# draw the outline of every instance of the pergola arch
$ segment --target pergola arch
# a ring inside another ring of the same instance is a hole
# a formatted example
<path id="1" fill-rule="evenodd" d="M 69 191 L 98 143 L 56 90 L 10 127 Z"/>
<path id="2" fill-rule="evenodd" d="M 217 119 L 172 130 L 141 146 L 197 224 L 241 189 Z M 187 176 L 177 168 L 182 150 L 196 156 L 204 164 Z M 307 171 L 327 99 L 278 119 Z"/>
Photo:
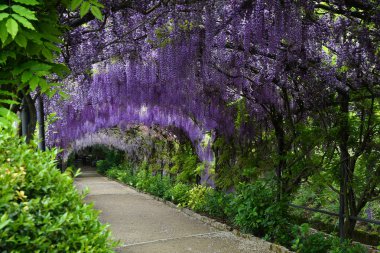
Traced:
<path id="1" fill-rule="evenodd" d="M 158 132 L 165 132 L 169 139 L 180 141 L 178 140 L 182 137 L 177 136 L 177 133 L 185 134 L 188 139 L 187 133 L 175 127 L 171 126 L 163 128 L 162 126 L 154 125 L 154 127 L 149 127 L 143 124 L 129 124 L 122 129 L 118 127 L 116 128 L 104 128 L 94 132 L 85 134 L 79 138 L 74 140 L 65 148 L 62 159 L 64 164 L 66 164 L 71 154 L 92 146 L 99 145 L 107 146 L 111 148 L 123 151 L 127 153 L 132 152 L 140 148 L 139 143 L 132 143 L 128 141 L 128 130 L 135 127 L 142 128 L 150 135 L 158 134 Z M 198 157 L 205 167 L 204 171 L 201 175 L 201 182 L 213 185 L 212 173 L 210 173 L 210 167 L 212 166 L 214 155 L 211 149 L 212 141 L 211 135 L 209 133 L 205 133 L 201 141 L 190 140 Z M 146 150 L 147 154 L 150 151 Z"/>
<path id="2" fill-rule="evenodd" d="M 224 124 L 230 126 L 223 129 L 234 129 L 234 122 L 231 116 L 217 100 L 206 99 L 202 87 L 198 84 L 194 71 L 185 76 L 175 75 L 157 76 L 157 66 L 139 62 L 115 63 L 108 62 L 93 66 L 92 75 L 66 81 L 66 89 L 71 97 L 68 101 L 63 101 L 58 98 L 49 101 L 47 107 L 52 110 L 47 112 L 56 112 L 59 119 L 50 126 L 48 133 L 48 144 L 67 149 L 72 144 L 88 135 L 94 134 L 103 129 L 111 128 L 116 126 L 123 129 L 130 125 L 136 125 L 141 124 L 149 127 L 157 125 L 163 128 L 174 127 L 182 130 L 191 141 L 200 159 L 205 165 L 207 174 L 214 161 L 214 155 L 211 148 L 216 127 L 220 127 Z M 55 108 L 60 108 L 59 112 Z"/>

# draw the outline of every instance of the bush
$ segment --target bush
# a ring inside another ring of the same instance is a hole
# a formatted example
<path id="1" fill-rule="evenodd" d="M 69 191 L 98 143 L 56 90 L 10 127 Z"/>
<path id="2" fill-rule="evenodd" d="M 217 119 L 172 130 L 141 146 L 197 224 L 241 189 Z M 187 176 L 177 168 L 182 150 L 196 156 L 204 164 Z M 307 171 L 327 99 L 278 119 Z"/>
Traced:
<path id="1" fill-rule="evenodd" d="M 105 174 L 108 177 L 113 179 L 117 179 L 120 172 L 119 168 L 115 167 L 112 167 L 112 168 L 106 171 Z"/>
<path id="2" fill-rule="evenodd" d="M 346 240 L 342 243 L 339 238 L 335 237 L 336 238 L 332 239 L 332 247 L 329 253 L 367 253 L 368 251 L 363 245 L 357 244 L 352 244 L 352 242 L 348 240 Z"/>
<path id="3" fill-rule="evenodd" d="M 207 195 L 212 193 L 210 192 L 215 190 L 212 189 L 212 188 L 200 185 L 197 185 L 192 188 L 189 192 L 189 199 L 188 206 L 195 211 L 200 212 L 206 212 L 207 206 Z"/>
<path id="4" fill-rule="evenodd" d="M 137 173 L 136 178 L 136 188 L 143 191 L 147 191 L 148 188 L 150 175 L 149 174 L 146 170 L 141 170 Z"/>
<path id="5" fill-rule="evenodd" d="M 107 149 L 106 151 L 105 158 L 104 160 L 100 160 L 96 162 L 96 168 L 99 173 L 103 175 L 105 175 L 107 170 L 108 170 L 115 166 L 122 164 L 124 157 L 123 159 L 123 154 L 121 151 L 113 150 L 109 150 Z"/>
<path id="6" fill-rule="evenodd" d="M 278 242 L 281 244 L 288 244 L 290 240 L 288 230 L 289 226 L 288 217 L 288 207 L 285 201 L 283 202 L 279 202 L 275 201 L 275 187 L 272 187 L 270 183 L 258 180 L 253 184 L 242 184 L 238 186 L 235 198 L 233 199 L 230 214 L 233 218 L 234 222 L 242 231 L 252 233 L 258 236 L 264 237 L 265 239 Z"/>
<path id="7" fill-rule="evenodd" d="M 96 168 L 97 172 L 103 175 L 105 175 L 108 169 L 109 170 L 112 166 L 113 165 L 106 160 L 100 160 L 96 162 Z"/>
<path id="8" fill-rule="evenodd" d="M 211 190 L 206 192 L 205 199 L 206 204 L 204 208 L 204 211 L 211 216 L 217 218 L 221 219 L 225 219 L 228 218 L 228 212 L 230 203 L 232 200 L 232 194 L 227 194 L 215 190 Z"/>
<path id="9" fill-rule="evenodd" d="M 152 175 L 152 173 L 153 172 L 142 169 L 137 173 L 136 180 L 136 188 L 140 190 L 144 191 L 156 196 L 160 197 L 164 197 L 166 192 L 172 187 L 170 179 L 168 176 L 154 175 Z"/>
<path id="10" fill-rule="evenodd" d="M 300 226 L 294 226 L 293 230 L 292 232 L 295 238 L 293 241 L 292 249 L 299 253 L 364 253 L 369 252 L 362 245 L 356 244 L 354 245 L 348 240 L 341 242 L 339 238 L 321 233 L 311 233 L 309 224 L 303 224 Z"/>
<path id="11" fill-rule="evenodd" d="M 328 239 L 325 235 L 321 233 L 317 233 L 311 234 L 310 232 L 310 228 L 308 224 L 303 224 L 300 226 L 294 226 L 292 232 L 295 238 L 293 241 L 292 249 L 300 253 L 327 253 L 332 246 L 332 241 Z"/>
<path id="12" fill-rule="evenodd" d="M 187 206 L 187 205 L 189 201 L 189 191 L 190 191 L 192 187 L 189 185 L 182 183 L 176 183 L 172 188 L 167 191 L 164 197 L 166 199 L 172 201 L 177 204 L 184 207 Z"/>
<path id="13" fill-rule="evenodd" d="M 113 243 L 109 239 L 110 232 L 98 220 L 98 212 L 89 205 L 82 203 L 83 196 L 79 195 L 74 186 L 72 178 L 66 174 L 61 174 L 56 167 L 55 158 L 58 152 L 54 150 L 44 152 L 38 151 L 35 144 L 27 144 L 9 129 L 0 129 L 0 252 L 112 252 Z"/>
<path id="14" fill-rule="evenodd" d="M 117 166 L 115 166 L 108 170 L 105 173 L 107 177 L 118 180 L 124 183 L 129 185 L 134 186 L 136 185 L 136 178 L 133 174 L 132 168 L 125 164 Z"/>

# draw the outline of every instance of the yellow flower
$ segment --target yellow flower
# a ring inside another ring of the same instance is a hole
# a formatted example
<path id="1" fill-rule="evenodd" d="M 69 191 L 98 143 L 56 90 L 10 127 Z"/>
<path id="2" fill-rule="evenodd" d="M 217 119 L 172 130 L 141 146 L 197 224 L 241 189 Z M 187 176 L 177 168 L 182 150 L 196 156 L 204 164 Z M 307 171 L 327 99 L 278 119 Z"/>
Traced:
<path id="1" fill-rule="evenodd" d="M 25 175 L 26 174 L 25 169 L 24 167 L 20 167 L 20 173 L 21 175 Z"/>
<path id="2" fill-rule="evenodd" d="M 24 191 L 17 191 L 16 189 L 16 193 L 18 197 L 18 198 L 22 200 L 22 199 L 26 199 L 28 197 L 26 196 Z"/>

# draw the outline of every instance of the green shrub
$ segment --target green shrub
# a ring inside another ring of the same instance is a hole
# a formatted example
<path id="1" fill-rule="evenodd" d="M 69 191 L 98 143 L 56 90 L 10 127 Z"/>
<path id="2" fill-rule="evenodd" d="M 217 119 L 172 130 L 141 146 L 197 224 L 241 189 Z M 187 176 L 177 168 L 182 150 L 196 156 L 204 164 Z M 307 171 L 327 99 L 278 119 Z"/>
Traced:
<path id="1" fill-rule="evenodd" d="M 323 234 L 319 233 L 310 234 L 310 228 L 308 224 L 303 224 L 300 226 L 294 226 L 292 232 L 295 238 L 293 241 L 292 249 L 300 253 L 328 253 L 332 246 L 332 241 Z"/>
<path id="2" fill-rule="evenodd" d="M 341 242 L 340 238 L 320 233 L 311 233 L 309 224 L 303 224 L 300 226 L 294 226 L 294 227 L 292 232 L 295 238 L 293 241 L 292 249 L 299 253 L 365 253 L 369 251 L 358 243 L 354 245 L 348 240 Z"/>
<path id="3" fill-rule="evenodd" d="M 288 230 L 289 225 L 288 220 L 288 205 L 284 202 L 279 202 L 275 201 L 275 188 L 270 183 L 259 180 L 252 184 L 242 184 L 238 186 L 236 195 L 231 204 L 231 213 L 230 214 L 233 218 L 234 222 L 242 231 L 252 233 L 258 236 L 264 237 L 265 239 L 285 244 L 289 243 L 290 240 Z"/>
<path id="4" fill-rule="evenodd" d="M 9 129 L 0 129 L 0 252 L 112 252 L 113 243 L 109 239 L 110 232 L 98 220 L 98 212 L 93 209 L 91 205 L 81 203 L 84 196 L 80 196 L 73 185 L 73 180 L 69 175 L 60 173 L 56 166 L 55 158 L 57 154 L 56 150 L 42 152 L 37 150 L 36 144 L 27 144 Z"/>
<path id="5" fill-rule="evenodd" d="M 154 176 L 152 176 L 149 181 L 149 185 L 147 191 L 148 192 L 156 196 L 160 197 L 164 197 L 165 193 L 170 190 L 172 186 L 171 183 L 170 178 L 166 176 L 156 175 Z"/>
<path id="6" fill-rule="evenodd" d="M 352 244 L 352 242 L 348 240 L 346 240 L 343 242 L 341 242 L 339 238 L 335 237 L 332 240 L 332 247 L 329 253 L 366 253 L 369 251 L 363 245 L 357 244 Z"/>
<path id="7" fill-rule="evenodd" d="M 117 179 L 118 176 L 120 171 L 117 167 L 112 167 L 112 168 L 106 171 L 105 174 L 108 177 L 113 179 Z"/>
<path id="8" fill-rule="evenodd" d="M 136 188 L 140 190 L 144 191 L 156 196 L 160 197 L 164 197 L 165 193 L 172 187 L 170 179 L 168 176 L 154 175 L 152 175 L 152 173 L 153 172 L 142 169 L 137 173 L 136 180 Z"/>
<path id="9" fill-rule="evenodd" d="M 178 182 L 180 183 L 177 183 L 171 188 L 166 192 L 164 198 L 182 206 L 187 206 L 187 205 L 189 201 L 189 191 L 190 191 L 192 187 L 189 185 L 182 183 Z"/>
<path id="10" fill-rule="evenodd" d="M 120 173 L 118 178 L 116 178 L 124 183 L 134 187 L 136 184 L 136 177 L 134 176 L 133 175 L 131 171 L 127 171 L 123 170 L 122 173 Z"/>
<path id="11" fill-rule="evenodd" d="M 136 188 L 143 191 L 147 191 L 148 188 L 150 175 L 149 174 L 146 170 L 141 170 L 137 173 L 136 178 Z"/>
<path id="12" fill-rule="evenodd" d="M 192 188 L 189 192 L 189 199 L 188 206 L 195 211 L 202 212 L 206 212 L 207 207 L 207 195 L 212 193 L 210 192 L 215 190 L 212 189 L 212 188 L 200 185 L 197 185 Z"/>
<path id="13" fill-rule="evenodd" d="M 100 160 L 96 162 L 96 168 L 97 172 L 103 175 L 105 175 L 108 169 L 109 170 L 112 166 L 113 165 L 106 160 Z"/>
<path id="14" fill-rule="evenodd" d="M 204 211 L 211 216 L 217 218 L 224 219 L 228 218 L 228 210 L 230 203 L 232 200 L 232 194 L 227 194 L 215 190 L 211 190 L 206 192 L 205 199 L 206 205 L 205 203 Z"/>
<path id="15" fill-rule="evenodd" d="M 123 158 L 124 160 L 123 153 L 123 152 L 115 150 L 112 150 L 106 149 L 105 158 L 104 160 L 100 160 L 96 162 L 96 168 L 99 173 L 103 175 L 105 175 L 107 170 L 108 170 L 115 166 L 118 166 L 123 163 Z"/>

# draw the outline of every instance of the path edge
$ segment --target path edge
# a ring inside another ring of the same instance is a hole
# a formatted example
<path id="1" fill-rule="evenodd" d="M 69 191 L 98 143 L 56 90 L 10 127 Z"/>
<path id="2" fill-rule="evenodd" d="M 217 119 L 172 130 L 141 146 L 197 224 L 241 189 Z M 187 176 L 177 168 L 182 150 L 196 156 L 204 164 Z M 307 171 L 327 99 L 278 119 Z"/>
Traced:
<path id="1" fill-rule="evenodd" d="M 162 203 L 197 220 L 212 227 L 225 232 L 232 232 L 235 236 L 250 240 L 250 241 L 259 240 L 268 245 L 270 250 L 271 250 L 275 253 L 295 253 L 283 246 L 273 243 L 267 241 L 261 238 L 255 236 L 251 234 L 247 234 L 240 231 L 228 225 L 206 216 L 204 216 L 188 208 L 180 207 L 172 202 L 140 190 L 119 180 L 104 176 L 108 180 L 116 182 L 124 186 L 132 189 L 138 192 L 146 195 L 153 199 Z"/>

